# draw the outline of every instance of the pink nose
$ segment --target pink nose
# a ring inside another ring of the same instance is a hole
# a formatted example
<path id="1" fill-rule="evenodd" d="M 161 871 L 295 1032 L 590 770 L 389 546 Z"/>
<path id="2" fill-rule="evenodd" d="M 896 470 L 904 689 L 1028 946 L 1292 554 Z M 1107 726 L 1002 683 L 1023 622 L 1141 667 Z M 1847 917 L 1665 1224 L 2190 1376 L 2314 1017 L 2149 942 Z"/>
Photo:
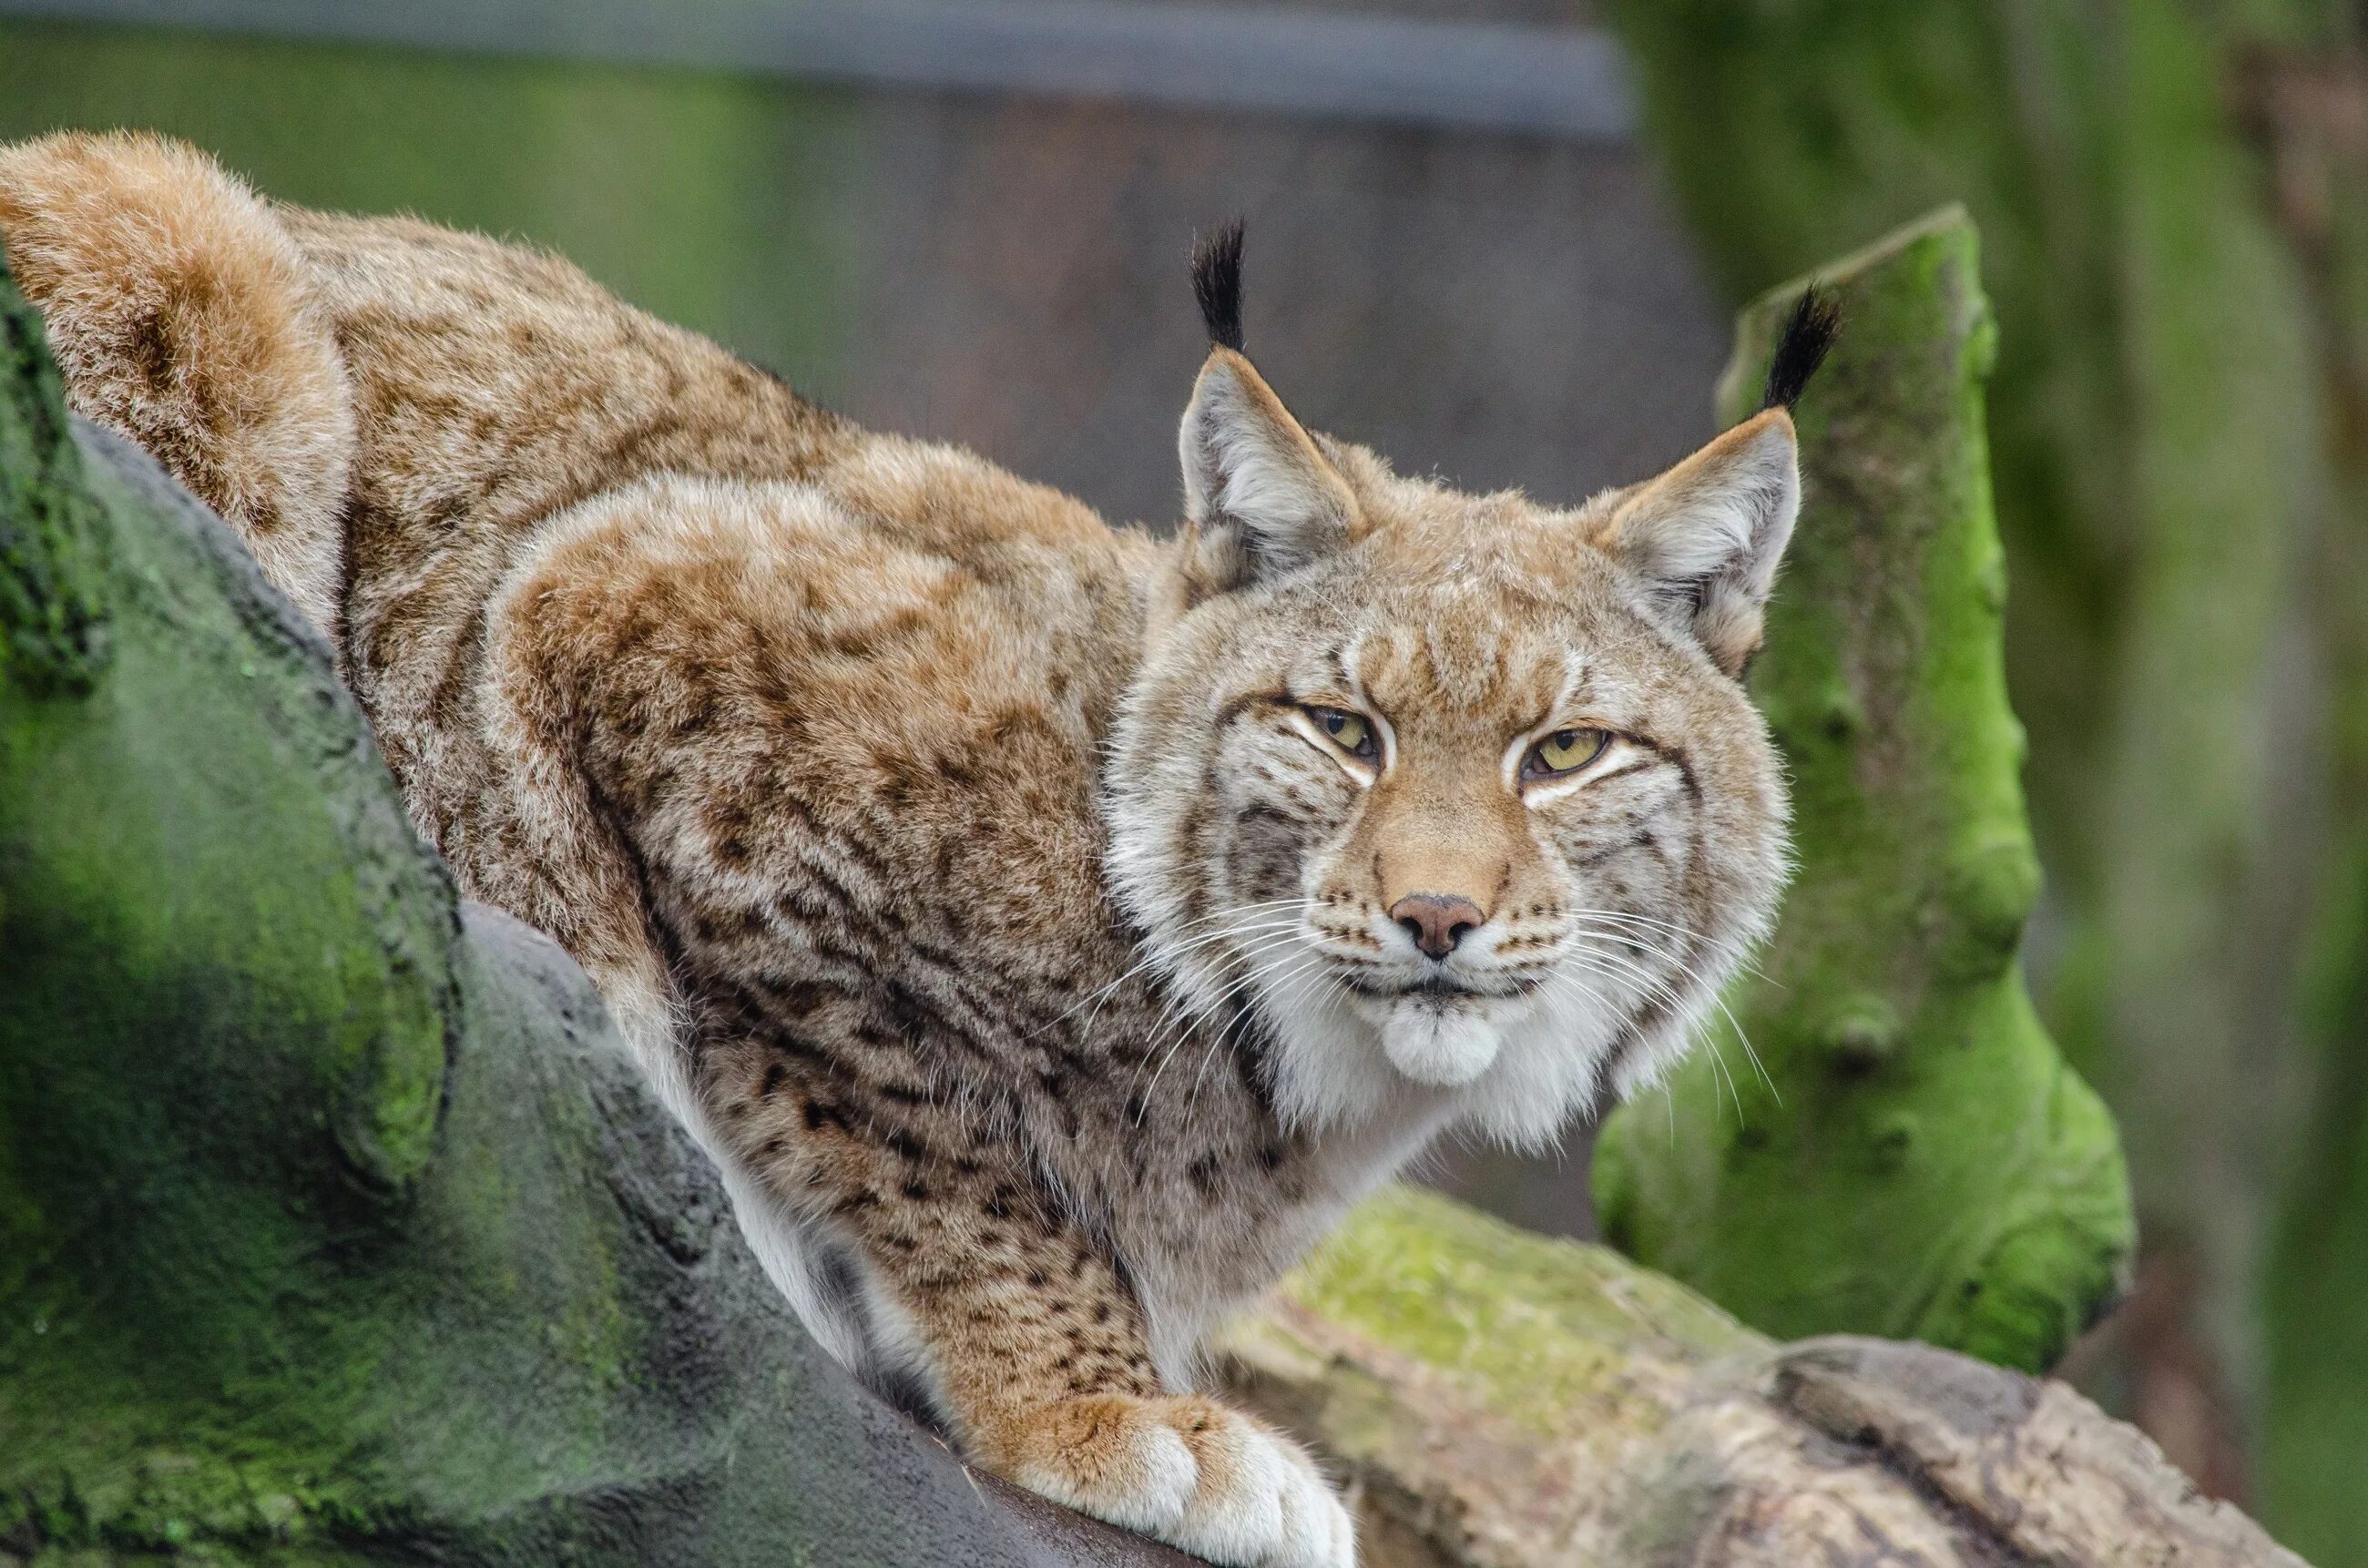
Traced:
<path id="1" fill-rule="evenodd" d="M 1434 959 L 1444 959 L 1456 948 L 1464 936 L 1486 920 L 1486 913 L 1472 900 L 1459 896 L 1424 892 L 1406 895 L 1390 907 L 1389 916 L 1411 936 L 1421 951 Z"/>

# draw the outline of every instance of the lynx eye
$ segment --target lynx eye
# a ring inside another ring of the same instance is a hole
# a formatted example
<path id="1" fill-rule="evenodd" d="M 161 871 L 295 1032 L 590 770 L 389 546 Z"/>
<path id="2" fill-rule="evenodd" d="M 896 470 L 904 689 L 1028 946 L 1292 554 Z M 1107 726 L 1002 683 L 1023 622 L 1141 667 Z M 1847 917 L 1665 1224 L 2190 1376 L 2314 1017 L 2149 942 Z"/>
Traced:
<path id="1" fill-rule="evenodd" d="M 1548 778 L 1566 775 L 1581 769 L 1600 756 L 1610 743 L 1609 733 L 1599 729 L 1577 728 L 1556 731 L 1532 747 L 1523 762 L 1520 776 L 1526 779 Z"/>
<path id="2" fill-rule="evenodd" d="M 1371 723 L 1361 716 L 1337 709 L 1311 706 L 1306 710 L 1318 726 L 1334 744 L 1358 759 L 1372 762 L 1378 759 L 1379 748 L 1377 737 Z"/>

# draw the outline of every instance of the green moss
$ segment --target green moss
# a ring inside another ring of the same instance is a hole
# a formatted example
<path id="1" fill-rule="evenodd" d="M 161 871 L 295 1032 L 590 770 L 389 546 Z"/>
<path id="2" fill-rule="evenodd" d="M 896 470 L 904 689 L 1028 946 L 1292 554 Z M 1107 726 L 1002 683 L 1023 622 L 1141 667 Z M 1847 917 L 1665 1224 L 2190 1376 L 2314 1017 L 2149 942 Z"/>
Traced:
<path id="1" fill-rule="evenodd" d="M 1834 358 L 1799 409 L 1808 497 L 1752 682 L 1793 778 L 1799 869 L 1772 946 L 1729 999 L 1735 1020 L 1665 1089 L 1614 1116 L 1599 1148 L 1596 1192 L 1607 1238 L 1782 1338 L 1839 1330 L 1919 1337 L 2021 1368 L 2044 1368 L 2114 1290 L 2132 1243 L 2126 1189 L 2110 1119 L 2055 1053 L 2029 1006 L 2016 957 L 2039 881 L 2016 778 L 2021 742 L 2004 694 L 1998 546 L 1991 519 L 1981 415 L 1991 335 L 1971 222 L 1952 210 L 1827 270 L 1848 324 Z M 1730 419 L 1746 412 L 1796 285 L 1751 306 L 1721 400 Z M 1738 1068 L 1755 1051 L 1777 1096 Z"/>
<path id="2" fill-rule="evenodd" d="M 2212 1374 L 2248 1404 L 2266 1324 L 2276 1403 L 2239 1412 L 2237 1426 L 2267 1431 L 2268 1522 L 2329 1561 L 2368 1556 L 2368 1494 L 2323 1471 L 2309 1510 L 2283 1512 L 2275 1471 L 2348 1449 L 2319 1419 L 2368 1399 L 2322 1352 L 2325 1319 L 2288 1328 L 2255 1297 L 2270 1176 L 2292 1165 L 2305 1202 L 2327 1192 L 2310 1165 L 2349 1158 L 2350 1138 L 2293 1126 L 2282 1052 L 2299 883 L 2340 905 L 2353 860 L 2339 819 L 2328 855 L 2294 858 L 2321 806 L 2368 791 L 2361 636 L 2368 465 L 2356 413 L 2368 375 L 2368 211 L 2358 147 L 2293 90 L 2341 56 L 2350 18 L 2322 0 L 2103 6 L 2053 0 L 1915 6 L 1875 0 L 1612 0 L 1605 8 L 1640 70 L 1653 136 L 1715 274 L 1736 298 L 1939 201 L 1965 200 L 1980 223 L 2002 326 L 1989 409 L 1998 505 L 2015 574 L 2008 652 L 2016 702 L 2033 733 L 2028 783 L 2052 895 L 2042 1007 L 2054 1034 L 2118 1118 L 2149 1244 L 2193 1284 L 2189 1333 L 2218 1353 Z M 2325 729 L 2336 777 L 2315 777 L 2324 755 L 2283 733 L 2297 647 L 2313 640 L 2332 697 Z M 2294 1247 L 2277 1299 L 2301 1304 L 2335 1255 L 2324 1214 L 2295 1212 L 2282 1224 Z M 2289 1398 L 2313 1412 L 2292 1440 L 2275 1435 Z M 2336 1035 L 2328 1066 L 2362 1047 Z"/>
<path id="3" fill-rule="evenodd" d="M 62 390 L 38 317 L 25 307 L 12 281 L 0 271 L 0 663 L 12 681 L 30 690 L 85 689 L 104 655 L 104 554 L 92 518 L 78 453 L 69 437 Z M 0 729 L 0 756 L 12 743 L 6 731 Z"/>
<path id="4" fill-rule="evenodd" d="M 1764 1343 L 1725 1313 L 1670 1281 L 1639 1269 L 1606 1249 L 1546 1240 L 1429 1193 L 1396 1187 L 1369 1199 L 1282 1290 L 1326 1319 L 1367 1335 L 1397 1352 L 1477 1384 L 1490 1411 L 1550 1436 L 1569 1430 L 1574 1406 L 1597 1400 L 1617 1381 L 1604 1375 L 1643 1353 L 1662 1360 L 1696 1361 Z M 1349 1417 L 1328 1412 L 1327 1427 Z"/>

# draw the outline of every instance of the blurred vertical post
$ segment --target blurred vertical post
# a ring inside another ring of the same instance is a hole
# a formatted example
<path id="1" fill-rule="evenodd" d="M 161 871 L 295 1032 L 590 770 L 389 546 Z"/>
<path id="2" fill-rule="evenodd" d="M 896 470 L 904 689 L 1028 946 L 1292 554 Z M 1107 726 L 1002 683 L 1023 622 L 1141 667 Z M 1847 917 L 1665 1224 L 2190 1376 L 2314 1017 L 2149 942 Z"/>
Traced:
<path id="1" fill-rule="evenodd" d="M 2133 1243 L 2126 1178 L 2111 1119 L 2041 1029 L 2024 989 L 2018 952 L 2039 879 L 2017 778 L 2022 735 L 2007 704 L 2000 647 L 2006 573 L 1991 512 L 1981 392 L 1996 340 L 1970 220 L 1950 209 L 1827 272 L 1846 324 L 1833 359 L 1799 406 L 1806 499 L 1753 683 L 1793 776 L 1800 869 L 1760 971 L 1734 989 L 1732 1020 L 1668 1087 L 1615 1115 L 1598 1151 L 1597 1194 L 1607 1237 L 1780 1336 L 1844 1330 L 1920 1338 L 2025 1369 L 2044 1369 L 2117 1292 Z M 1729 421 L 1750 412 L 1781 324 L 1801 290 L 1792 284 L 1748 308 L 1720 405 Z M 1754 1047 L 1774 1096 L 1753 1083 Z"/>
<path id="2" fill-rule="evenodd" d="M 2368 1562 L 2368 1506 L 2362 1497 L 2362 1471 L 2368 1464 L 2368 830 L 2354 823 L 2335 858 L 2322 924 L 2309 1036 L 2319 1051 L 2314 1109 L 2302 1133 L 2272 1250 L 2266 1291 L 2267 1403 L 2262 1430 L 2259 1508 L 2300 1551 L 2324 1563 Z M 2358 731 L 2368 725 L 2368 672 L 2356 665 L 2346 673 L 2354 738 L 2340 772 L 2355 802 L 2368 798 L 2368 760 L 2358 749 Z M 2368 588 L 2368 573 L 2348 579 L 2352 595 Z"/>
<path id="3" fill-rule="evenodd" d="M 2368 1497 L 2361 1484 L 2368 1445 L 2368 66 L 2344 17 L 2326 17 L 2249 51 L 2239 81 L 2248 130 L 2261 139 L 2271 178 L 2263 182 L 2275 218 L 2302 266 L 2324 403 L 2329 504 L 2308 540 L 2307 587 L 2298 605 L 2325 693 L 2326 793 L 2334 819 L 2316 861 L 2320 871 L 2305 951 L 2301 1035 L 2307 1051 L 2305 1112 L 2288 1144 L 2282 1209 L 2274 1229 L 2263 1304 L 2266 1369 L 2258 1504 L 2305 1554 L 2321 1563 L 2368 1562 Z"/>

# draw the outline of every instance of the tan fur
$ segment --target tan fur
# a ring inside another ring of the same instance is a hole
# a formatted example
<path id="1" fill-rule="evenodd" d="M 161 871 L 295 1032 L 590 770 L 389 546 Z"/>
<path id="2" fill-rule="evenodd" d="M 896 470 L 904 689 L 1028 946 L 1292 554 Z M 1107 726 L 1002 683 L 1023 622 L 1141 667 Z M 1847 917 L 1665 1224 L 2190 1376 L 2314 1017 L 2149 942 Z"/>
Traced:
<path id="1" fill-rule="evenodd" d="M 49 325 L 77 407 L 131 434 L 220 510 L 341 653 L 412 811 L 469 891 L 551 931 L 595 977 L 660 1089 L 716 1155 L 754 1243 L 821 1338 L 867 1374 L 925 1403 L 977 1460 L 1047 1494 L 1231 1563 L 1344 1564 L 1353 1554 L 1347 1517 L 1295 1445 L 1190 1389 L 1196 1342 L 1444 1127 L 1528 1142 L 1666 1068 L 1770 912 L 1782 872 L 1784 799 L 1764 729 L 1736 683 L 1795 503 L 1789 423 L 1765 416 L 1664 479 L 1568 512 L 1401 479 L 1370 451 L 1303 430 L 1246 358 L 1213 352 L 1185 415 L 1186 526 L 1173 541 L 1111 530 L 1078 503 L 951 449 L 858 430 L 709 344 L 618 304 L 564 262 L 419 224 L 270 209 L 188 150 L 147 138 L 65 136 L 0 151 L 0 243 Z M 1389 910 L 1417 893 L 1479 912 L 1452 954 L 1427 958 Z M 1618 736 L 1586 770 L 1533 778 L 1529 748 L 1574 724 Z M 1370 718 L 1371 757 L 1326 739 L 1326 709 Z"/>
<path id="2" fill-rule="evenodd" d="M 339 517 L 356 438 L 347 385 L 327 330 L 306 299 L 303 264 L 296 247 L 252 194 L 187 147 L 148 135 L 108 140 L 58 139 L 0 151 L 0 226 L 17 286 L 41 304 L 75 409 L 139 440 L 241 533 L 274 580 L 321 631 L 333 636 L 343 576 Z"/>

